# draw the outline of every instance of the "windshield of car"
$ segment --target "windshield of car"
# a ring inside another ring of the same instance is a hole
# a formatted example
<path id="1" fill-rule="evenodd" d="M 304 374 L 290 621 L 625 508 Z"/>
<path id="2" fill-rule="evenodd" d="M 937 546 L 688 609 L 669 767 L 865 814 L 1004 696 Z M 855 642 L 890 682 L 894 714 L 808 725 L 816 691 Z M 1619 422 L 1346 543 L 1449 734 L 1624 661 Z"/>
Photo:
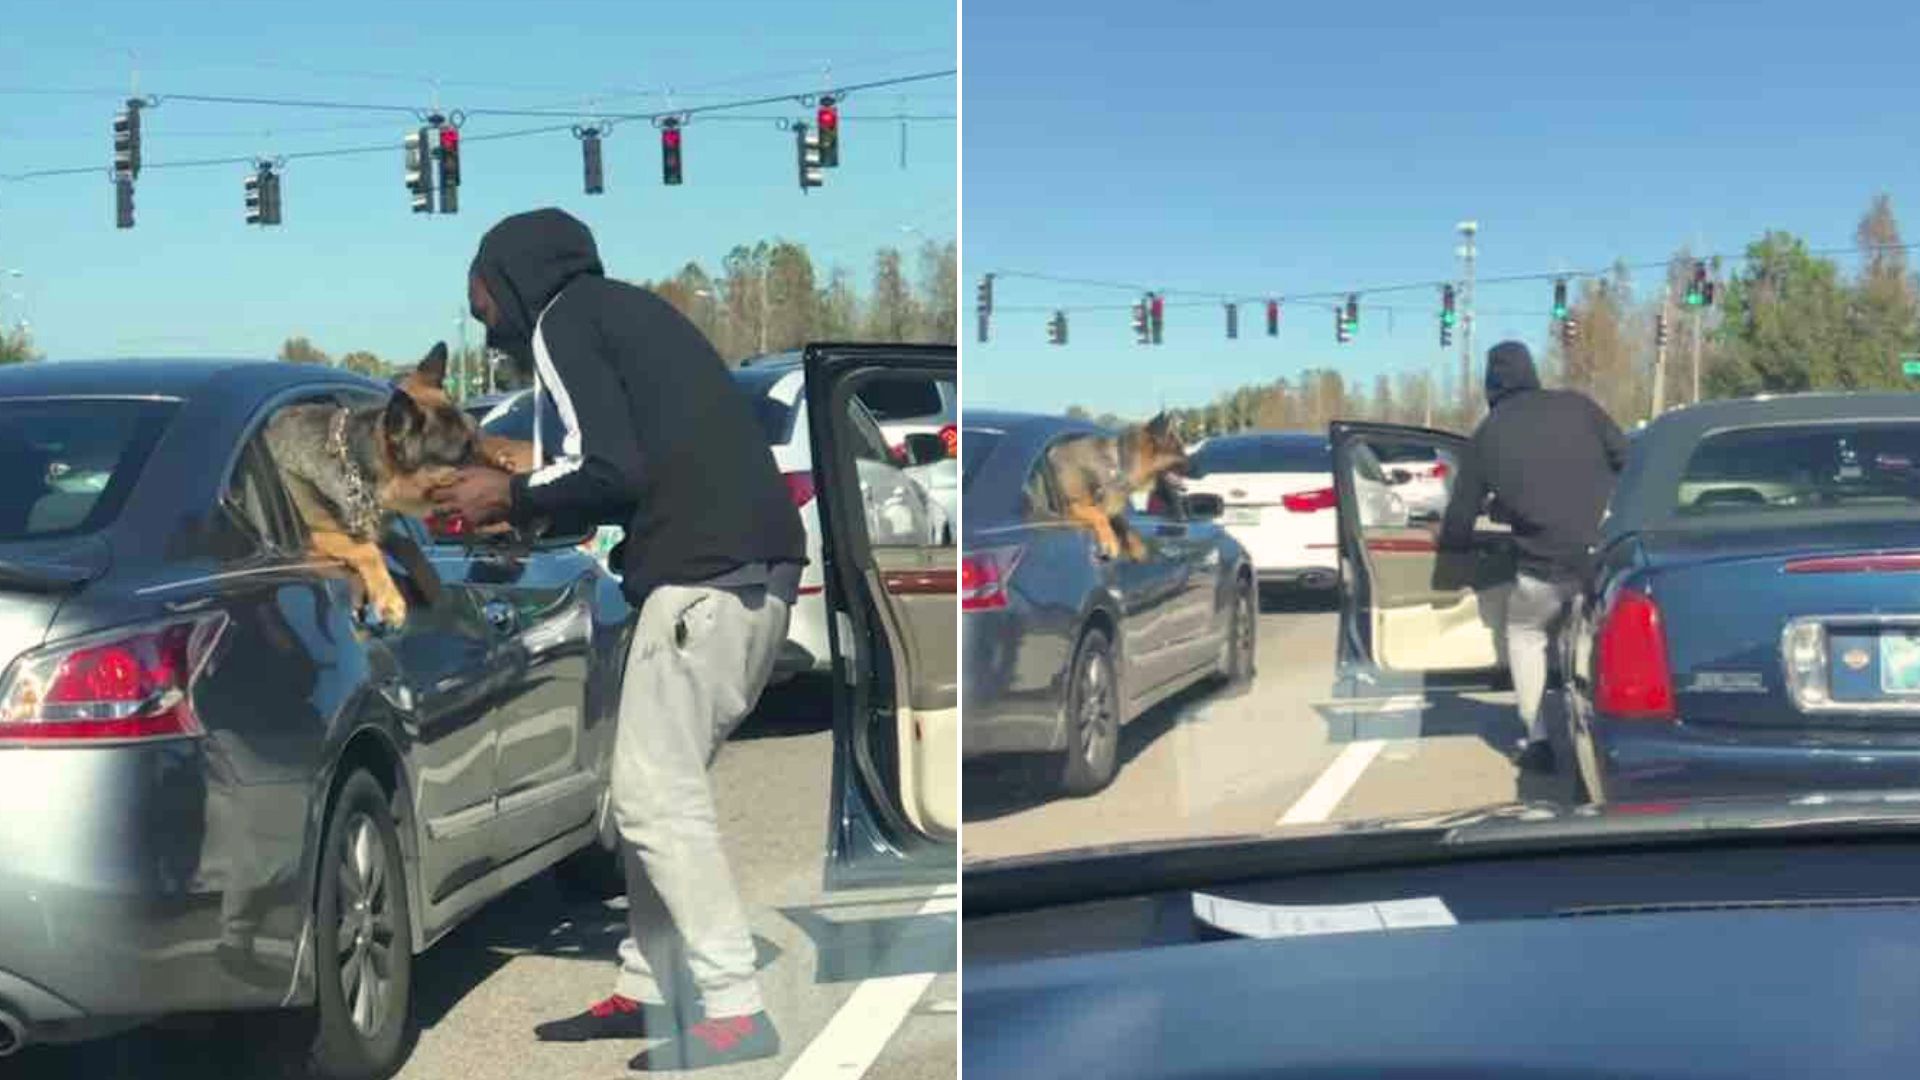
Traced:
<path id="1" fill-rule="evenodd" d="M 1189 475 L 1195 478 L 1212 474 L 1301 473 L 1327 473 L 1332 471 L 1332 458 L 1330 446 L 1323 437 L 1309 435 L 1304 437 L 1229 437 L 1210 439 L 1190 456 Z"/>
<path id="2" fill-rule="evenodd" d="M 938 385 L 930 379 L 907 376 L 882 376 L 864 382 L 857 393 L 875 418 L 883 422 L 938 419 L 944 415 L 945 407 Z"/>
<path id="3" fill-rule="evenodd" d="M 1685 516 L 1746 512 L 1788 518 L 1814 510 L 1845 509 L 1910 518 L 1920 501 L 1920 423 L 1845 423 L 1762 427 L 1718 432 L 1703 439 L 1690 456 L 1675 493 L 1676 509 Z"/>
<path id="4" fill-rule="evenodd" d="M 150 452 L 178 406 L 170 401 L 72 400 L 0 400 L 0 541 L 56 538 L 97 532 L 114 520 L 150 456 Z"/>

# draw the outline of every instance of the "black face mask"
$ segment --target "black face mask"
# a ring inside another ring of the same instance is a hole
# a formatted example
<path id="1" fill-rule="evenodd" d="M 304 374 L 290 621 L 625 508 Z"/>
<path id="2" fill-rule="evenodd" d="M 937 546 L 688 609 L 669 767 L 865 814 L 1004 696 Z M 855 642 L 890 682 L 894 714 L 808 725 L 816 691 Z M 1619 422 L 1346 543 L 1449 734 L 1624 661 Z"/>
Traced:
<path id="1" fill-rule="evenodd" d="M 485 344 L 488 350 L 498 352 L 507 357 L 516 375 L 522 380 L 531 379 L 535 363 L 531 336 L 517 336 L 489 328 L 486 335 Z"/>

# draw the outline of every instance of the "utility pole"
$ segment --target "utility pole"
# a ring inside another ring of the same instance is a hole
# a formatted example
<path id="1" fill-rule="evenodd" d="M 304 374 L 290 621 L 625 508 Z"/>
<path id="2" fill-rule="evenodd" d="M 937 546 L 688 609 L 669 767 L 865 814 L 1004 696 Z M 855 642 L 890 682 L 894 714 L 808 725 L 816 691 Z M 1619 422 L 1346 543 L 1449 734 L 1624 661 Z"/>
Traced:
<path id="1" fill-rule="evenodd" d="M 1701 398 L 1702 341 L 1703 332 L 1704 306 L 1698 306 L 1693 310 L 1691 352 L 1691 403 L 1698 404 Z"/>
<path id="2" fill-rule="evenodd" d="M 1652 418 L 1657 418 L 1663 413 L 1665 406 L 1665 385 L 1667 378 L 1667 361 L 1668 327 L 1672 324 L 1671 309 L 1671 286 L 1663 287 L 1661 306 L 1656 325 L 1656 359 L 1654 371 L 1651 408 Z"/>
<path id="3" fill-rule="evenodd" d="M 1456 252 L 1464 263 L 1461 296 L 1461 316 L 1462 332 L 1460 401 L 1465 419 L 1471 419 L 1475 412 L 1472 399 L 1474 342 L 1475 334 L 1474 285 L 1477 250 L 1476 240 L 1478 228 L 1476 220 L 1465 220 L 1456 225 L 1463 242 Z"/>

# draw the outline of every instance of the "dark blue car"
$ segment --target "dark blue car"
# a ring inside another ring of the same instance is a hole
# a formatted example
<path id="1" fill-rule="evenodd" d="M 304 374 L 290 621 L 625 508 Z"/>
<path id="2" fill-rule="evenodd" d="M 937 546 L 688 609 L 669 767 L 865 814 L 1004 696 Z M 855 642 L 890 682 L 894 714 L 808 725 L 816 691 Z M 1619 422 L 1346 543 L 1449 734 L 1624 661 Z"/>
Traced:
<path id="1" fill-rule="evenodd" d="M 962 752 L 968 759 L 1012 753 L 1045 753 L 1060 758 L 1060 785 L 1071 794 L 1087 794 L 1105 787 L 1117 772 L 1119 727 L 1158 702 L 1208 677 L 1252 678 L 1257 614 L 1257 588 L 1244 549 L 1210 516 L 1220 513 L 1217 495 L 1149 504 L 1132 514 L 1132 523 L 1149 548 L 1143 561 L 1099 559 L 1090 533 L 1065 519 L 1042 457 L 1054 442 L 1102 430 L 1089 423 L 1058 417 L 969 409 L 962 431 L 963 564 L 961 585 L 964 687 Z"/>
<path id="2" fill-rule="evenodd" d="M 1586 793 L 1601 803 L 1766 793 L 1912 788 L 1920 774 L 1920 405 L 1911 394 L 1820 394 L 1715 402 L 1669 413 L 1639 432 L 1602 527 L 1596 570 L 1557 639 L 1571 738 Z M 1342 464 L 1358 442 L 1422 440 L 1446 456 L 1458 455 L 1465 440 L 1440 432 L 1339 423 L 1334 428 L 1341 502 L 1343 571 L 1349 582 L 1341 619 L 1341 691 L 1361 695 L 1418 686 L 1467 688 L 1495 684 L 1504 674 L 1499 612 L 1513 564 L 1500 527 L 1486 521 L 1469 558 L 1439 557 L 1427 529 L 1359 529 L 1347 512 L 1351 491 Z"/>

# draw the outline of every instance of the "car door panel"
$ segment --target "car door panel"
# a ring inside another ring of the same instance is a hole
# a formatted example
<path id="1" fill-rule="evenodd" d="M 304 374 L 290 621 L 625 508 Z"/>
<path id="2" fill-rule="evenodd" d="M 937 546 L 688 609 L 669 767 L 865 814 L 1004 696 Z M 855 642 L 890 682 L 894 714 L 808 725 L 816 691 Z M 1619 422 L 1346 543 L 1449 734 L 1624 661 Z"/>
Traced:
<path id="1" fill-rule="evenodd" d="M 875 509 L 859 463 L 871 439 L 856 422 L 857 390 L 862 381 L 880 375 L 915 374 L 952 382 L 955 364 L 952 346 L 818 346 L 805 350 L 806 386 L 829 619 L 837 630 L 829 636 L 835 672 L 834 771 L 829 818 L 828 886 L 889 882 L 950 880 L 954 872 L 953 842 L 958 824 L 957 554 L 950 539 L 906 534 Z"/>
<path id="2" fill-rule="evenodd" d="M 1448 433 L 1406 427 L 1342 422 L 1332 425 L 1343 581 L 1340 644 L 1340 691 L 1358 693 L 1368 686 L 1384 692 L 1410 685 L 1492 686 L 1504 672 L 1504 611 L 1513 578 L 1511 539 L 1497 526 L 1482 520 L 1470 552 L 1442 553 L 1437 544 L 1437 523 L 1425 528 L 1404 524 L 1404 518 L 1360 513 L 1365 479 L 1357 474 L 1358 463 L 1368 457 L 1356 449 L 1375 443 L 1427 447 L 1457 463 L 1467 440 Z"/>

